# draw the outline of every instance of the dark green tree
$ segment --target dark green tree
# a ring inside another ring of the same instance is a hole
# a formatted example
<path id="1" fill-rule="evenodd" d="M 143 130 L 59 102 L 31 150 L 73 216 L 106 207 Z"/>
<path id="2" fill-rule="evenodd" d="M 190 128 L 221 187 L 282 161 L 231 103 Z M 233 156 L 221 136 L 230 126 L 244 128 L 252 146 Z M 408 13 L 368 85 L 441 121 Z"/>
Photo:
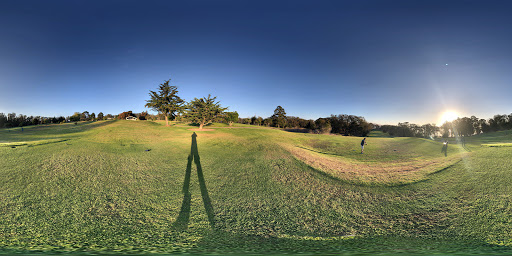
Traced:
<path id="1" fill-rule="evenodd" d="M 255 119 L 255 124 L 259 126 L 262 124 L 263 120 L 263 118 L 261 117 L 257 117 L 256 121 Z"/>
<path id="2" fill-rule="evenodd" d="M 178 91 L 176 86 L 169 86 L 170 79 L 159 85 L 158 92 L 150 91 L 149 96 L 150 94 L 151 99 L 147 101 L 146 107 L 154 110 L 161 114 L 165 115 L 166 125 L 169 126 L 169 118 L 174 119 L 177 113 L 184 111 L 184 101 L 177 95 Z"/>
<path id="3" fill-rule="evenodd" d="M 84 111 L 82 114 L 81 112 L 80 121 L 85 121 L 89 120 L 90 116 L 89 112 L 88 111 Z"/>
<path id="4" fill-rule="evenodd" d="M 239 115 L 236 111 L 232 112 L 226 112 L 224 116 L 226 122 L 231 126 L 233 125 L 233 123 L 238 121 Z"/>
<path id="5" fill-rule="evenodd" d="M 97 120 L 96 119 L 96 116 L 94 112 L 90 115 L 90 120 L 93 121 Z"/>
<path id="6" fill-rule="evenodd" d="M 99 120 L 103 120 L 104 118 L 104 114 L 101 112 L 99 112 L 97 118 Z"/>
<path id="7" fill-rule="evenodd" d="M 283 107 L 279 106 L 278 105 L 274 112 L 274 115 L 271 116 L 274 126 L 275 126 L 279 128 L 284 128 L 286 125 L 286 113 Z"/>
<path id="8" fill-rule="evenodd" d="M 148 118 L 148 113 L 146 112 L 141 112 L 138 117 L 140 121 L 141 120 L 147 120 Z"/>
<path id="9" fill-rule="evenodd" d="M 330 122 L 331 121 L 327 118 L 320 118 L 315 121 L 315 125 L 317 129 L 317 132 L 323 134 L 327 134 L 331 132 L 332 128 Z"/>
<path id="10" fill-rule="evenodd" d="M 220 115 L 227 109 L 220 106 L 220 102 L 215 102 L 216 97 L 212 98 L 209 94 L 208 97 L 204 97 L 200 99 L 195 98 L 188 104 L 187 109 L 187 118 L 193 122 L 199 123 L 199 129 L 202 129 L 204 125 L 210 123 L 214 119 Z"/>
<path id="11" fill-rule="evenodd" d="M 70 115 L 69 119 L 71 122 L 75 122 L 80 121 L 81 117 L 81 113 L 77 112 L 76 112 L 71 116 Z M 42 121 L 41 119 L 40 121 Z"/>
<path id="12" fill-rule="evenodd" d="M 32 125 L 38 125 L 40 122 L 40 118 L 41 117 L 37 116 L 33 118 L 32 121 Z"/>

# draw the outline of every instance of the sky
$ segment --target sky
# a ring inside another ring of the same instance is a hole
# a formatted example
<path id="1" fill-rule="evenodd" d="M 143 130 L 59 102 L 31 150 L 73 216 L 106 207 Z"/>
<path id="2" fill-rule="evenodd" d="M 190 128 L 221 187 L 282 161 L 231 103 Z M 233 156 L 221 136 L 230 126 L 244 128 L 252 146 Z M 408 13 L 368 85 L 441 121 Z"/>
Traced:
<path id="1" fill-rule="evenodd" d="M 167 79 L 178 88 L 180 97 L 188 101 L 210 95 L 216 96 L 220 103 L 244 117 L 256 116 L 269 117 L 278 105 L 282 106 L 288 115 L 311 119 L 338 114 L 351 114 L 365 117 L 368 121 L 381 124 L 395 124 L 399 122 L 423 123 L 437 123 L 442 113 L 451 110 L 462 116 L 491 117 L 496 114 L 512 113 L 512 34 L 510 29 L 512 1 L 262 1 L 109 1 L 0 1 L 0 112 L 45 116 L 67 116 L 84 111 L 116 114 L 127 111 L 139 112 L 149 110 L 144 108 L 150 90 L 155 90 Z"/>

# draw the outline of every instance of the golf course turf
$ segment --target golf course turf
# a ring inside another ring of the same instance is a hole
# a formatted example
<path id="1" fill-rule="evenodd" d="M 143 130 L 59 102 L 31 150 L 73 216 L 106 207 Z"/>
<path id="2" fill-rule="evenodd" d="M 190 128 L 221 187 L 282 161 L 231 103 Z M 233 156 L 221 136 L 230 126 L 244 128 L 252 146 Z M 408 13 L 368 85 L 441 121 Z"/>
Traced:
<path id="1" fill-rule="evenodd" d="M 508 131 L 475 136 L 467 139 L 465 148 L 450 141 L 447 154 L 441 153 L 442 142 L 416 138 L 390 138 L 379 132 L 371 132 L 363 155 L 359 152 L 361 138 L 332 135 L 320 135 L 288 132 L 276 129 L 237 124 L 232 128 L 222 124 L 211 124 L 206 131 L 190 130 L 196 128 L 182 124 L 166 127 L 163 121 L 99 121 L 27 127 L 0 130 L 0 254 L 23 253 L 121 254 L 167 253 L 230 254 L 296 253 L 307 254 L 461 254 L 512 254 L 512 146 L 512 132 Z"/>

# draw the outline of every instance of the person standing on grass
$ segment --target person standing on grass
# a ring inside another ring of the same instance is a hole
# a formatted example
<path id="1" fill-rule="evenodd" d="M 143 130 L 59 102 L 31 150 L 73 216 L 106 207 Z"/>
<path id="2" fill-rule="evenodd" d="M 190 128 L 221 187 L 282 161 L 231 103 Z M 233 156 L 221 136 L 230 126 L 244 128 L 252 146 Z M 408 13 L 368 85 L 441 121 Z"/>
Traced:
<path id="1" fill-rule="evenodd" d="M 364 138 L 361 142 L 361 154 L 363 154 L 364 150 L 364 145 L 368 144 L 366 142 L 366 138 Z"/>
<path id="2" fill-rule="evenodd" d="M 444 152 L 445 153 L 445 157 L 447 156 L 448 144 L 448 140 L 445 140 L 443 143 L 443 147 L 441 152 Z"/>

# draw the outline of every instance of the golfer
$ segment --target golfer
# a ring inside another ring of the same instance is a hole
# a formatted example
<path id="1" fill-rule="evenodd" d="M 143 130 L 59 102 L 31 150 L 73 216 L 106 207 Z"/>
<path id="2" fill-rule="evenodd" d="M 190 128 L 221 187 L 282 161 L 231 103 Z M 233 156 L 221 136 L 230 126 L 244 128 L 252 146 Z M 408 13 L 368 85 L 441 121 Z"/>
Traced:
<path id="1" fill-rule="evenodd" d="M 443 143 L 443 147 L 441 152 L 444 152 L 445 153 L 445 157 L 447 156 L 448 142 L 448 140 L 445 140 Z"/>
<path id="2" fill-rule="evenodd" d="M 363 154 L 364 150 L 364 145 L 368 144 L 366 142 L 366 138 L 364 138 L 361 142 L 361 154 Z"/>

